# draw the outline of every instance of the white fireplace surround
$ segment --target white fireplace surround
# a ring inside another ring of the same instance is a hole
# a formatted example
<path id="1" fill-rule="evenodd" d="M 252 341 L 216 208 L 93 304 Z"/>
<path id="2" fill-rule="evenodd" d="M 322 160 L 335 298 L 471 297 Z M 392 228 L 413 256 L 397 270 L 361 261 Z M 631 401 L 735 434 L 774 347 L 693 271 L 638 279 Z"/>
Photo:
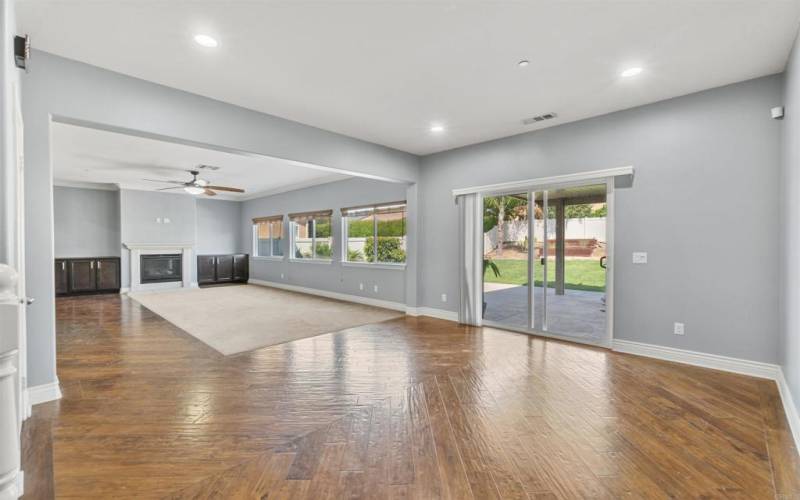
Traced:
<path id="1" fill-rule="evenodd" d="M 176 288 L 189 288 L 196 287 L 198 284 L 191 282 L 192 272 L 192 262 L 193 244 L 149 244 L 125 243 L 124 246 L 130 250 L 130 291 L 153 291 Z M 154 254 L 181 254 L 182 258 L 182 282 L 151 283 L 141 283 L 141 275 L 140 271 L 141 255 L 151 255 Z"/>

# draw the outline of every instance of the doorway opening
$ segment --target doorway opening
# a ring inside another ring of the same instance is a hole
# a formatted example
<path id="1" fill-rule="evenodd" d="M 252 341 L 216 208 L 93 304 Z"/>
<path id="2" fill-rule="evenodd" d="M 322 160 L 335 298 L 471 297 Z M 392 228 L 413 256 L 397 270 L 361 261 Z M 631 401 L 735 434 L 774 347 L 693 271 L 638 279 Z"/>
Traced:
<path id="1" fill-rule="evenodd" d="M 595 181 L 590 184 L 547 187 L 513 193 L 490 193 L 483 196 L 483 324 L 534 332 L 597 345 L 610 345 L 610 328 L 608 292 L 610 239 L 609 197 L 613 190 L 613 182 Z"/>

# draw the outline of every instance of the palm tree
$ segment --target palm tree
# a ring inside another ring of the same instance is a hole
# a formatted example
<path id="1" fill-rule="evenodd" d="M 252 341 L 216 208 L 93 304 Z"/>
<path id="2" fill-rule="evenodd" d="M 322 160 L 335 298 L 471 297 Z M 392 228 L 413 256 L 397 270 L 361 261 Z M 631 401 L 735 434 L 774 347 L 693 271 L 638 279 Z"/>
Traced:
<path id="1" fill-rule="evenodd" d="M 505 230 L 504 223 L 510 221 L 517 220 L 524 216 L 527 210 L 527 197 L 524 195 L 509 195 L 486 197 L 484 200 L 484 232 L 489 231 L 493 227 L 497 226 L 497 236 L 496 257 L 502 257 L 505 238 Z"/>

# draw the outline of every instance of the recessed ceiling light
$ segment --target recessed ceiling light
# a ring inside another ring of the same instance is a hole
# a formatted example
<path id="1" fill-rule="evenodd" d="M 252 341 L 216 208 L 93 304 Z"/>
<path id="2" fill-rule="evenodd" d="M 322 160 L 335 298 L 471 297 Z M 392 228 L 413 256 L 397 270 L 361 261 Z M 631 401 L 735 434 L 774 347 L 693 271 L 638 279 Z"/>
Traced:
<path id="1" fill-rule="evenodd" d="M 525 67 L 529 65 L 530 64 L 529 60 L 521 60 L 518 62 L 518 66 L 521 67 Z"/>
<path id="2" fill-rule="evenodd" d="M 643 68 L 639 67 L 632 67 L 622 71 L 621 76 L 626 78 L 635 76 L 639 74 L 643 71 Z"/>
<path id="3" fill-rule="evenodd" d="M 208 35 L 202 34 L 198 34 L 194 36 L 194 41 L 201 46 L 210 48 L 214 48 L 218 46 L 218 41 L 214 38 Z"/>
<path id="4" fill-rule="evenodd" d="M 436 133 L 440 133 L 444 131 L 445 129 L 443 125 L 439 124 L 433 124 L 435 125 L 431 125 L 430 130 L 431 132 Z"/>

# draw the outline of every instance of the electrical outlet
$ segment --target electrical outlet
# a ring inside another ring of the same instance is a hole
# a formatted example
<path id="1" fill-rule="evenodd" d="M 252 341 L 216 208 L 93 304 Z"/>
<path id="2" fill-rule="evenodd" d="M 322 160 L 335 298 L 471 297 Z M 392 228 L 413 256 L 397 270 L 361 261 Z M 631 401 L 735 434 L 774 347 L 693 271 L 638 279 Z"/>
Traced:
<path id="1" fill-rule="evenodd" d="M 443 302 L 447 302 L 447 295 L 446 293 L 442 293 L 441 296 L 441 301 Z"/>
<path id="2" fill-rule="evenodd" d="M 377 293 L 379 288 L 377 284 L 373 287 L 375 293 Z"/>
<path id="3" fill-rule="evenodd" d="M 647 264 L 648 259 L 647 252 L 633 252 L 632 257 L 632 262 L 635 264 Z"/>
<path id="4" fill-rule="evenodd" d="M 685 333 L 685 328 L 684 323 L 675 322 L 674 325 L 674 334 L 677 335 L 684 335 Z"/>
<path id="5" fill-rule="evenodd" d="M 363 291 L 364 289 L 364 283 L 359 283 L 359 289 Z"/>
<path id="6" fill-rule="evenodd" d="M 156 223 L 158 223 L 158 224 L 162 223 L 162 219 L 159 217 L 157 218 L 156 219 Z"/>
<path id="7" fill-rule="evenodd" d="M 171 223 L 171 220 L 169 218 L 165 218 L 163 219 L 165 224 L 167 224 Z"/>

